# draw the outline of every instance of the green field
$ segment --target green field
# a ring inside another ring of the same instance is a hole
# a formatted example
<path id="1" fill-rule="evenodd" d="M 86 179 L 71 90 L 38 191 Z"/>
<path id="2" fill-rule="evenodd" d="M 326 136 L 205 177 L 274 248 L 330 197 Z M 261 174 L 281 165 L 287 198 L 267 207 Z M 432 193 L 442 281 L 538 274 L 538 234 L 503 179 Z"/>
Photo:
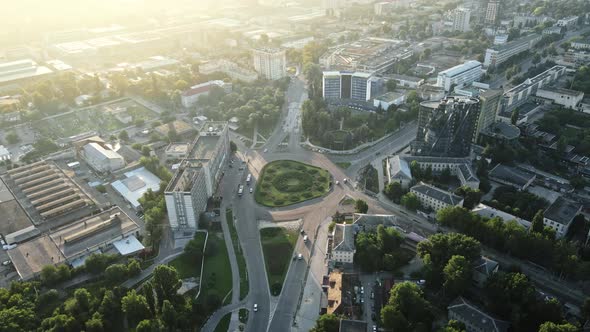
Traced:
<path id="1" fill-rule="evenodd" d="M 351 163 L 349 162 L 336 162 L 335 164 L 341 168 L 344 169 L 348 169 L 346 168 L 350 167 Z"/>
<path id="2" fill-rule="evenodd" d="M 184 253 L 183 254 L 171 261 L 170 261 L 168 265 L 173 266 L 178 272 L 181 279 L 192 277 L 200 278 L 201 271 L 202 259 L 202 255 L 199 257 L 192 257 Z M 199 232 L 195 234 L 195 239 L 199 244 L 203 244 L 205 240 L 205 233 Z"/>
<path id="3" fill-rule="evenodd" d="M 239 270 L 240 278 L 240 300 L 244 299 L 248 295 L 249 287 L 247 271 L 246 264 L 240 244 L 237 232 L 233 222 L 233 218 L 232 209 L 227 209 L 226 216 L 235 252 Z"/>
<path id="4" fill-rule="evenodd" d="M 290 205 L 314 198 L 322 196 L 328 192 L 330 188 L 330 174 L 325 170 L 321 168 L 290 160 L 281 160 L 269 163 L 263 169 L 256 189 L 255 196 L 256 201 L 260 204 L 271 207 L 278 207 Z"/>
<path id="5" fill-rule="evenodd" d="M 262 247 L 263 249 L 267 274 L 271 294 L 275 296 L 279 295 L 289 266 L 293 259 L 293 251 L 298 235 L 297 231 L 293 230 L 289 230 L 279 227 L 265 228 L 260 230 Z"/>
<path id="6" fill-rule="evenodd" d="M 225 297 L 232 289 L 232 275 L 226 246 L 222 233 L 214 232 L 210 232 L 208 240 L 207 247 L 205 254 L 205 260 L 203 272 L 203 277 L 201 291 L 199 298 L 199 302 L 204 301 L 211 301 L 211 297 L 217 297 L 221 303 Z"/>
<path id="7" fill-rule="evenodd" d="M 224 315 L 216 327 L 214 331 L 215 332 L 226 332 L 230 329 L 229 328 L 231 317 L 231 313 L 227 313 L 229 314 Z"/>

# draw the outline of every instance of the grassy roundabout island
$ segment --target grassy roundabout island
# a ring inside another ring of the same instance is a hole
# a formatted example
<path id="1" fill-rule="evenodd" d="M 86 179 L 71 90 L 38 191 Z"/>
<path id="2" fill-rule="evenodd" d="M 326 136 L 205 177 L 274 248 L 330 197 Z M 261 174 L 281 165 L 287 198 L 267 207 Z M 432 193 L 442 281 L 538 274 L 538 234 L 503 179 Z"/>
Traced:
<path id="1" fill-rule="evenodd" d="M 321 168 L 290 160 L 281 160 L 271 162 L 264 167 L 257 185 L 255 195 L 256 201 L 260 204 L 271 207 L 281 207 L 297 203 L 322 196 L 329 191 L 330 183 L 330 177 L 329 172 Z"/>

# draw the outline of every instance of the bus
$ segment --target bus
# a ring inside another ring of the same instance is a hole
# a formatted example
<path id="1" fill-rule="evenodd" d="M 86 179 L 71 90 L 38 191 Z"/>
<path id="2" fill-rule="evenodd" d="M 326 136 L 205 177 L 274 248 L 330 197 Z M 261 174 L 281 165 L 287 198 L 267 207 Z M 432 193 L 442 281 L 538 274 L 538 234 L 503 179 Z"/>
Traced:
<path id="1" fill-rule="evenodd" d="M 248 174 L 246 180 L 247 185 L 250 185 L 251 179 L 251 174 Z"/>
<path id="2" fill-rule="evenodd" d="M 242 196 L 243 192 L 243 191 L 244 186 L 243 185 L 239 185 L 238 190 L 238 196 Z"/>

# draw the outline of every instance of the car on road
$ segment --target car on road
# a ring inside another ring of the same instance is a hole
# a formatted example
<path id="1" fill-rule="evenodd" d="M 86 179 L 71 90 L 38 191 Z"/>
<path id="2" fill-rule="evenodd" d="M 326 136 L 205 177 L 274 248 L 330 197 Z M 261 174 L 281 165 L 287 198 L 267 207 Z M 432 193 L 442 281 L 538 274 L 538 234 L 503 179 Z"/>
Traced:
<path id="1" fill-rule="evenodd" d="M 376 332 L 377 330 L 377 326 L 375 325 L 373 325 L 373 331 Z"/>
<path id="2" fill-rule="evenodd" d="M 2 266 L 7 266 L 12 262 L 9 260 L 5 260 L 7 261 L 2 262 Z"/>
<path id="3" fill-rule="evenodd" d="M 268 151 L 268 149 L 266 148 L 262 151 L 265 153 L 269 152 Z"/>
<path id="4" fill-rule="evenodd" d="M 424 285 L 425 285 L 426 281 L 427 280 L 420 280 L 416 281 L 416 284 L 421 286 Z"/>
<path id="5" fill-rule="evenodd" d="M 304 243 L 307 243 L 308 239 L 308 236 L 306 235 L 304 235 L 303 239 Z"/>
<path id="6" fill-rule="evenodd" d="M 339 185 L 339 181 L 336 181 L 335 184 L 338 185 Z"/>
<path id="7" fill-rule="evenodd" d="M 298 261 L 299 260 L 302 260 L 303 258 L 302 254 L 300 252 L 297 256 Z"/>
<path id="8" fill-rule="evenodd" d="M 251 186 L 249 189 L 250 194 L 251 193 L 253 193 L 253 189 Z"/>
<path id="9" fill-rule="evenodd" d="M 258 310 L 258 305 L 256 304 L 254 304 L 253 308 L 254 312 L 257 312 Z"/>

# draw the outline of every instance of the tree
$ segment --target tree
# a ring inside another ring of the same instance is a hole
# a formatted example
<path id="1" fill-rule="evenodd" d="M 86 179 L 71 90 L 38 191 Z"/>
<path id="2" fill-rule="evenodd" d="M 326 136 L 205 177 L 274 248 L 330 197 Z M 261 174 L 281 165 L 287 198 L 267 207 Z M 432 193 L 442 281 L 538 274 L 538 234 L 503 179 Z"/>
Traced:
<path id="1" fill-rule="evenodd" d="M 338 316 L 331 314 L 325 314 L 320 316 L 317 320 L 315 326 L 309 332 L 339 332 L 339 325 L 340 319 Z"/>
<path id="2" fill-rule="evenodd" d="M 85 261 L 85 267 L 87 271 L 93 274 L 98 274 L 103 272 L 107 266 L 110 261 L 110 257 L 108 255 L 102 254 L 91 254 Z"/>
<path id="3" fill-rule="evenodd" d="M 391 200 L 396 203 L 399 203 L 403 194 L 404 194 L 404 190 L 399 182 L 391 182 L 385 187 L 384 192 L 387 197 Z"/>
<path id="4" fill-rule="evenodd" d="M 151 316 L 147 301 L 145 297 L 136 293 L 135 289 L 131 289 L 121 300 L 121 306 L 123 311 L 126 315 L 130 326 L 136 326 L 141 320 L 147 319 Z"/>
<path id="5" fill-rule="evenodd" d="M 140 322 L 137 326 L 135 330 L 137 332 L 157 332 L 162 331 L 164 327 L 162 323 L 159 319 L 155 318 L 157 319 L 145 319 Z"/>
<path id="6" fill-rule="evenodd" d="M 100 332 L 104 331 L 104 328 L 100 313 L 95 312 L 92 318 L 85 322 L 86 332 Z"/>
<path id="7" fill-rule="evenodd" d="M 401 205 L 412 211 L 416 211 L 420 206 L 420 204 L 419 200 L 415 194 L 410 192 L 406 194 L 401 197 Z"/>
<path id="8" fill-rule="evenodd" d="M 132 259 L 128 262 L 127 266 L 127 270 L 129 277 L 134 277 L 140 274 L 141 272 L 141 267 L 139 261 L 136 259 Z"/>
<path id="9" fill-rule="evenodd" d="M 59 277 L 57 273 L 57 268 L 53 265 L 47 265 L 42 268 L 40 276 L 43 284 L 50 286 L 55 284 L 59 281 Z"/>
<path id="10" fill-rule="evenodd" d="M 386 83 L 386 88 L 388 92 L 391 92 L 396 90 L 397 86 L 397 82 L 395 80 L 391 79 L 389 79 Z"/>
<path id="11" fill-rule="evenodd" d="M 575 326 L 569 323 L 559 324 L 558 324 L 551 322 L 546 322 L 542 324 L 541 324 L 538 331 L 541 332 L 576 332 L 580 330 Z"/>
<path id="12" fill-rule="evenodd" d="M 463 294 L 465 290 L 469 287 L 472 274 L 471 265 L 462 255 L 454 255 L 449 260 L 443 269 L 444 277 L 444 282 L 443 287 L 447 296 L 453 298 Z"/>
<path id="13" fill-rule="evenodd" d="M 177 314 L 175 309 L 173 305 L 168 300 L 164 300 L 163 302 L 162 309 L 162 319 L 166 326 L 171 330 L 173 330 L 176 325 L 177 321 Z"/>
<path id="14" fill-rule="evenodd" d="M 230 141 L 230 150 L 232 153 L 236 153 L 238 149 L 236 143 L 232 141 Z"/>
<path id="15" fill-rule="evenodd" d="M 152 151 L 150 147 L 146 145 L 144 145 L 143 147 L 142 145 L 141 151 L 143 156 L 149 157 L 151 153 L 151 151 Z"/>
<path id="16" fill-rule="evenodd" d="M 582 315 L 585 320 L 589 320 L 590 318 L 590 298 L 586 298 L 583 305 L 582 310 Z"/>
<path id="17" fill-rule="evenodd" d="M 179 80 L 175 83 L 174 88 L 177 90 L 183 91 L 189 87 L 189 85 L 186 81 L 182 80 Z"/>
<path id="18" fill-rule="evenodd" d="M 531 226 L 531 231 L 538 233 L 543 233 L 544 226 L 543 217 L 544 212 L 543 210 L 539 210 L 535 215 L 532 221 Z"/>
<path id="19" fill-rule="evenodd" d="M 519 114 L 519 110 L 520 109 L 516 108 L 512 111 L 511 118 L 511 124 L 516 125 L 518 120 Z"/>
<path id="20" fill-rule="evenodd" d="M 178 290 L 182 284 L 177 272 L 175 268 L 167 265 L 160 265 L 155 268 L 153 275 L 154 275 L 153 284 L 157 294 L 159 303 L 160 304 L 165 300 L 171 300 L 175 298 Z"/>
<path id="21" fill-rule="evenodd" d="M 383 308 L 381 312 L 381 317 L 385 327 L 396 330 L 405 331 L 412 331 L 421 325 L 431 326 L 433 318 L 430 308 L 430 303 L 424 299 L 422 291 L 414 282 L 402 282 L 395 285 L 391 292 L 390 298 L 387 304 Z"/>
<path id="22" fill-rule="evenodd" d="M 359 199 L 355 201 L 355 210 L 357 213 L 361 213 L 363 214 L 367 213 L 368 209 L 368 205 L 366 201 Z"/>
<path id="23" fill-rule="evenodd" d="M 533 55 L 532 63 L 535 65 L 539 64 L 541 61 L 541 55 L 537 53 L 535 53 L 534 57 Z"/>
<path id="24" fill-rule="evenodd" d="M 11 132 L 7 134 L 5 138 L 8 144 L 16 144 L 21 141 L 20 137 L 18 135 L 15 131 L 11 131 Z"/>
<path id="25" fill-rule="evenodd" d="M 109 284 L 115 284 L 120 282 L 124 280 L 127 276 L 128 270 L 127 271 L 127 266 L 123 264 L 114 264 L 106 268 L 105 273 L 105 278 Z"/>
<path id="26" fill-rule="evenodd" d="M 102 315 L 107 326 L 111 324 L 120 320 L 121 314 L 121 304 L 119 298 L 115 296 L 114 292 L 111 290 L 106 290 L 104 294 L 101 302 L 99 306 L 98 312 Z"/>
<path id="27" fill-rule="evenodd" d="M 129 140 L 129 136 L 127 131 L 125 130 L 123 130 L 119 133 L 118 138 L 123 141 L 127 141 Z"/>
<path id="28" fill-rule="evenodd" d="M 465 332 L 466 328 L 465 324 L 456 320 L 449 320 L 446 326 L 438 332 Z"/>

